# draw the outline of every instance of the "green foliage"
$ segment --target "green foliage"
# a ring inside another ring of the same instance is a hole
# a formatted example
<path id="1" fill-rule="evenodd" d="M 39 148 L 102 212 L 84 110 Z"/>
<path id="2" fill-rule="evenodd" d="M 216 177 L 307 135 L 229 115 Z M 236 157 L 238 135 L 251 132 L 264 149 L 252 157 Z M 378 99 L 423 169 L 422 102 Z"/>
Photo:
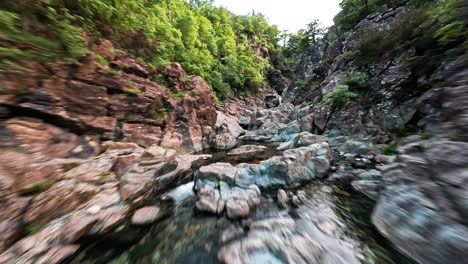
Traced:
<path id="1" fill-rule="evenodd" d="M 12 151 L 20 153 L 25 153 L 28 151 L 25 148 L 21 147 L 2 147 L 1 149 L 0 147 L 0 151 Z"/>
<path id="2" fill-rule="evenodd" d="M 188 91 L 184 91 L 177 93 L 175 93 L 171 92 L 170 95 L 172 98 L 184 98 L 186 94 L 190 93 L 192 91 L 190 91 L 186 90 Z"/>
<path id="3" fill-rule="evenodd" d="M 165 108 L 161 109 L 153 114 L 153 116 L 152 116 L 154 120 L 159 120 L 157 121 L 165 120 L 169 113 L 169 110 Z"/>
<path id="4" fill-rule="evenodd" d="M 334 91 L 327 94 L 322 98 L 322 104 L 332 104 L 333 107 L 340 107 L 347 103 L 348 102 L 353 100 L 357 98 L 359 94 L 352 92 L 350 92 L 349 89 L 348 85 L 337 85 Z"/>
<path id="5" fill-rule="evenodd" d="M 219 98 L 223 99 L 236 92 L 247 91 L 254 93 L 266 85 L 266 73 L 273 66 L 266 55 L 271 50 L 278 49 L 280 30 L 275 26 L 270 26 L 263 15 L 254 13 L 244 16 L 235 15 L 224 8 L 214 6 L 210 1 L 162 0 L 134 0 L 130 1 L 88 0 L 67 1 L 55 0 L 38 0 L 31 3 L 25 8 L 23 1 L 0 6 L 8 10 L 0 10 L 1 33 L 13 40 L 31 44 L 35 47 L 31 49 L 34 57 L 45 57 L 49 60 L 70 57 L 78 57 L 87 52 L 84 35 L 90 36 L 87 41 L 96 42 L 102 38 L 109 39 L 119 48 L 141 58 L 147 63 L 155 68 L 166 65 L 173 61 L 180 62 L 187 72 L 204 78 Z M 106 61 L 98 57 L 100 63 L 106 65 Z M 254 49 L 260 53 L 255 54 Z"/>
<path id="6" fill-rule="evenodd" d="M 105 58 L 99 55 L 96 55 L 95 58 L 101 65 L 105 66 L 109 66 L 109 61 Z"/>
<path id="7" fill-rule="evenodd" d="M 45 191 L 49 189 L 54 183 L 51 181 L 43 181 L 41 182 L 37 182 L 29 185 L 22 191 L 23 195 L 31 195 L 40 193 Z"/>
<path id="8" fill-rule="evenodd" d="M 297 84 L 295 85 L 301 88 L 306 87 L 308 83 L 304 80 L 296 80 L 295 84 Z"/>
<path id="9" fill-rule="evenodd" d="M 140 89 L 132 88 L 124 88 L 124 91 L 129 94 L 132 95 L 138 96 L 138 95 L 142 94 L 142 91 L 138 90 Z"/>
<path id="10" fill-rule="evenodd" d="M 382 149 L 382 153 L 386 155 L 395 155 L 397 154 L 397 150 L 398 146 L 396 144 L 392 144 L 387 146 Z"/>
<path id="11" fill-rule="evenodd" d="M 63 171 L 65 172 L 69 171 L 78 166 L 79 166 L 79 164 L 75 164 L 71 163 L 73 164 L 66 164 L 62 166 Z"/>
<path id="12" fill-rule="evenodd" d="M 298 54 L 303 50 L 315 44 L 319 38 L 323 36 L 325 32 L 325 28 L 321 26 L 318 20 L 314 20 L 308 24 L 306 29 L 301 29 L 295 34 L 285 34 L 284 37 L 288 39 L 282 51 L 285 58 L 290 60 L 290 62 L 293 62 Z"/>
<path id="13" fill-rule="evenodd" d="M 381 8 L 385 5 L 392 7 L 398 6 L 408 1 L 409 0 L 344 0 L 339 4 L 342 10 L 339 14 L 335 19 L 335 24 L 331 31 L 336 35 L 340 35 L 347 31 L 352 29 L 363 19 L 370 14 L 376 11 Z M 432 1 L 434 0 L 427 0 Z"/>
<path id="14" fill-rule="evenodd" d="M 35 234 L 41 231 L 45 228 L 45 225 L 39 224 L 30 224 L 30 225 L 26 227 L 25 231 L 24 231 L 26 236 L 30 236 Z"/>
<path id="15" fill-rule="evenodd" d="M 369 85 L 369 77 L 366 73 L 362 72 L 343 72 L 341 73 L 342 77 L 341 83 L 348 86 L 350 90 L 358 90 L 367 88 Z"/>
<path id="16" fill-rule="evenodd" d="M 456 56 L 463 52 L 463 44 L 468 36 L 468 30 L 466 26 L 466 9 L 463 9 L 463 0 L 442 0 L 438 1 L 428 1 L 424 4 L 411 1 L 414 5 L 414 8 L 399 18 L 397 22 L 392 25 L 390 29 L 381 31 L 375 30 L 362 30 L 355 48 L 361 52 L 355 56 L 359 65 L 365 65 L 377 61 L 385 54 L 395 55 L 402 52 L 411 47 L 415 47 L 417 55 L 406 60 L 405 63 L 410 66 L 419 71 L 429 69 L 440 61 L 445 56 Z"/>
<path id="17" fill-rule="evenodd" d="M 111 174 L 110 172 L 102 172 L 104 173 L 100 173 L 98 177 L 99 177 L 100 180 L 104 180 L 108 178 Z"/>
<path id="18" fill-rule="evenodd" d="M 353 50 L 345 52 L 341 55 L 345 58 L 351 58 L 356 56 L 360 54 L 360 50 Z"/>

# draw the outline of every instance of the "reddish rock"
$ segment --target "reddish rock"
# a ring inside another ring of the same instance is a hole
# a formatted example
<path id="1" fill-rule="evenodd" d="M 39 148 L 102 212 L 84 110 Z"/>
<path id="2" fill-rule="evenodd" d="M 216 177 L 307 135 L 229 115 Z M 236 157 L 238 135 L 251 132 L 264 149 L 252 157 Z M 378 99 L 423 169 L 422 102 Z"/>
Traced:
<path id="1" fill-rule="evenodd" d="M 85 158 L 95 155 L 98 143 L 92 138 L 83 138 L 71 133 L 66 132 L 62 129 L 52 125 L 47 124 L 38 119 L 32 118 L 13 118 L 5 121 L 4 124 L 5 128 L 12 133 L 16 142 L 20 145 L 20 150 L 24 149 L 29 153 L 33 153 L 44 158 L 59 158 L 78 157 Z"/>
<path id="2" fill-rule="evenodd" d="M 134 213 L 131 220 L 134 225 L 145 225 L 150 224 L 156 221 L 162 217 L 162 213 L 160 212 L 160 208 L 159 208 L 155 206 L 148 206 L 139 209 Z"/>
<path id="3" fill-rule="evenodd" d="M 187 73 L 185 71 L 179 63 L 173 62 L 166 66 L 159 69 L 157 70 L 161 73 L 166 76 L 170 78 L 174 78 L 178 80 L 179 80 L 183 79 L 187 77 Z"/>
<path id="4" fill-rule="evenodd" d="M 65 178 L 74 180 L 78 182 L 91 183 L 96 184 L 103 183 L 116 180 L 115 176 L 111 169 L 117 157 L 116 155 L 112 155 L 102 155 L 88 161 L 72 169 L 65 174 Z"/>
<path id="5" fill-rule="evenodd" d="M 49 189 L 34 197 L 24 216 L 24 220 L 28 223 L 45 223 L 73 211 L 79 206 L 91 198 L 97 191 L 97 189 L 91 185 L 85 184 L 77 184 L 73 181 L 63 181 L 58 183 L 57 183 Z"/>
<path id="6" fill-rule="evenodd" d="M 35 263 L 39 264 L 43 264 L 60 263 L 75 253 L 81 247 L 78 245 L 58 245 L 60 246 L 55 246 L 48 250 L 46 254 L 45 254 L 41 257 Z"/>
<path id="7" fill-rule="evenodd" d="M 123 52 L 121 52 L 116 55 L 114 60 L 111 63 L 129 73 L 132 73 L 139 76 L 144 77 L 148 77 L 149 73 L 149 68 L 145 65 L 144 65 L 140 62 L 133 56 Z"/>
<path id="8" fill-rule="evenodd" d="M 113 60 L 115 56 L 115 50 L 113 44 L 108 40 L 102 40 L 100 45 L 93 50 L 96 54 L 106 58 L 108 58 L 111 60 Z"/>
<path id="9" fill-rule="evenodd" d="M 124 136 L 124 140 L 128 142 L 132 142 L 137 144 L 143 147 L 148 147 L 154 144 L 159 144 L 161 140 L 162 133 L 160 127 L 151 126 L 147 125 L 139 124 L 129 124 L 127 123 L 122 126 L 122 132 Z"/>

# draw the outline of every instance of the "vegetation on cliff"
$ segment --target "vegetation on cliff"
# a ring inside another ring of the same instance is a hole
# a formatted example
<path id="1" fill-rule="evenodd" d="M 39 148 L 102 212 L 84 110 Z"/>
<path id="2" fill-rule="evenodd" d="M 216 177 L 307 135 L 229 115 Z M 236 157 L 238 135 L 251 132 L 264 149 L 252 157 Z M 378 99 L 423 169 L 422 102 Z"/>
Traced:
<path id="1" fill-rule="evenodd" d="M 468 34 L 467 24 L 468 10 L 466 1 L 460 0 L 343 0 L 340 4 L 342 10 L 335 18 L 335 24 L 323 35 L 328 42 L 340 38 L 344 33 L 353 29 L 367 16 L 385 7 L 391 8 L 405 6 L 407 10 L 403 17 L 388 29 L 380 30 L 361 30 L 356 49 L 342 55 L 346 57 L 355 57 L 361 66 L 366 65 L 379 59 L 389 51 L 393 51 L 394 55 L 401 52 L 410 47 L 415 47 L 417 55 L 411 60 L 407 62 L 413 65 L 431 67 L 443 57 L 447 55 L 453 56 L 465 51 L 468 47 L 466 41 Z M 290 37 L 284 51 L 285 58 L 294 58 L 305 49 L 315 44 L 316 40 L 310 41 L 310 34 L 319 32 L 319 36 L 323 31 L 314 20 L 307 28 Z"/>
<path id="2" fill-rule="evenodd" d="M 219 96 L 225 98 L 232 92 L 254 92 L 265 85 L 265 76 L 268 69 L 272 67 L 268 56 L 269 52 L 277 48 L 280 32 L 276 26 L 270 26 L 263 15 L 253 13 L 247 16 L 238 16 L 223 8 L 214 6 L 210 0 L 75 0 L 25 0 L 19 1 L 8 0 L 0 2 L 0 71 L 28 71 L 14 61 L 18 59 L 32 60 L 48 63 L 61 59 L 72 60 L 86 53 L 88 48 L 96 45 L 103 39 L 109 39 L 119 48 L 138 57 L 146 63 L 156 68 L 174 61 L 179 62 L 191 74 L 202 76 Z"/>

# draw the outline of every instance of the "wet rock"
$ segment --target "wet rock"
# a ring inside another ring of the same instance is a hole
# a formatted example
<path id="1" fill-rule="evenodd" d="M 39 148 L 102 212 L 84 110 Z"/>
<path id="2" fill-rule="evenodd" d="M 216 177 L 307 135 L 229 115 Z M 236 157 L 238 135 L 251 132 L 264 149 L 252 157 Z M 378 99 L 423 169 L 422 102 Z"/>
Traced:
<path id="1" fill-rule="evenodd" d="M 228 133 L 224 133 L 215 136 L 214 143 L 215 148 L 220 149 L 230 149 L 234 148 L 237 144 L 237 140 L 236 139 L 232 134 Z"/>
<path id="2" fill-rule="evenodd" d="M 207 212 L 220 215 L 225 209 L 228 217 L 233 219 L 246 217 L 250 215 L 254 209 L 261 204 L 261 194 L 259 189 L 257 186 L 253 185 L 246 188 L 232 187 L 222 180 L 218 186 L 213 182 L 206 179 L 203 183 L 200 179 L 198 185 L 202 186 L 196 188 L 198 199 L 195 205 L 199 211 Z"/>
<path id="3" fill-rule="evenodd" d="M 282 208 L 286 208 L 290 207 L 288 205 L 289 199 L 287 194 L 283 189 L 279 189 L 277 193 L 277 197 L 278 205 Z"/>
<path id="4" fill-rule="evenodd" d="M 396 158 L 396 156 L 392 156 L 379 154 L 375 156 L 375 160 L 377 163 L 381 163 L 388 164 L 394 162 Z"/>
<path id="5" fill-rule="evenodd" d="M 286 186 L 295 186 L 302 182 L 306 182 L 315 179 L 320 179 L 325 177 L 329 170 L 332 157 L 332 153 L 326 142 L 305 147 L 285 151 L 281 157 L 273 157 L 258 164 L 242 164 L 238 166 L 238 170 L 235 182 L 237 186 L 246 186 L 255 184 L 261 187 Z"/>
<path id="6" fill-rule="evenodd" d="M 365 155 L 370 153 L 374 150 L 370 144 L 369 143 L 352 140 L 347 140 L 338 150 L 345 153 L 351 153 L 361 155 Z"/>
<path id="7" fill-rule="evenodd" d="M 468 146 L 466 142 L 439 140 L 419 142 L 417 148 L 408 148 L 405 155 L 398 156 L 397 163 L 380 167 L 386 187 L 381 191 L 380 197 L 372 215 L 372 220 L 380 232 L 397 246 L 401 250 L 421 263 L 463 263 L 462 259 L 466 252 L 468 243 L 467 239 L 468 229 L 464 220 L 466 216 L 466 197 L 467 190 L 465 185 L 466 175 L 459 172 L 467 170 L 466 159 Z"/>
<path id="8" fill-rule="evenodd" d="M 227 153 L 227 155 L 232 156 L 242 155 L 246 155 L 246 154 L 250 155 L 264 151 L 267 147 L 259 145 L 243 145 L 239 147 L 235 149 L 234 149 Z"/>
<path id="9" fill-rule="evenodd" d="M 328 142 L 328 138 L 323 136 L 315 135 L 308 132 L 302 132 L 301 134 L 300 132 L 294 141 L 294 146 L 295 148 L 308 146 L 313 144 L 325 142 Z"/>
<path id="10" fill-rule="evenodd" d="M 359 263 L 357 258 L 349 254 L 350 250 L 341 245 L 337 246 L 341 249 L 336 249 L 330 250 L 325 247 L 326 242 L 318 240 L 312 239 L 313 235 L 319 236 L 323 239 L 327 239 L 327 236 L 315 231 L 317 228 L 307 223 L 299 224 L 289 217 L 277 217 L 254 222 L 249 225 L 249 232 L 239 239 L 223 247 L 218 253 L 218 258 L 221 262 L 229 264 L 232 263 L 299 263 L 303 264 L 310 263 Z"/>
<path id="11" fill-rule="evenodd" d="M 227 215 L 230 218 L 241 218 L 249 216 L 251 212 L 250 211 L 250 207 L 247 201 L 243 199 L 229 198 L 226 203 L 226 207 Z"/>
<path id="12" fill-rule="evenodd" d="M 294 148 L 294 141 L 288 141 L 281 144 L 281 145 L 276 148 L 279 150 L 286 150 Z"/>
<path id="13" fill-rule="evenodd" d="M 227 182 L 228 183 L 233 183 L 235 179 L 237 172 L 237 171 L 236 167 L 235 167 L 229 163 L 216 163 L 205 166 L 204 166 L 199 169 L 197 173 L 197 178 L 204 179 L 216 179 Z"/>
<path id="14" fill-rule="evenodd" d="M 198 199 L 195 205 L 198 210 L 203 212 L 207 212 L 215 214 L 221 214 L 224 210 L 225 205 L 225 201 L 221 199 L 220 191 L 215 188 L 214 184 L 207 184 L 197 192 Z"/>
<path id="15" fill-rule="evenodd" d="M 160 212 L 160 208 L 156 206 L 148 206 L 139 209 L 134 213 L 131 220 L 133 225 L 145 225 L 150 224 L 158 220 L 162 215 Z"/>

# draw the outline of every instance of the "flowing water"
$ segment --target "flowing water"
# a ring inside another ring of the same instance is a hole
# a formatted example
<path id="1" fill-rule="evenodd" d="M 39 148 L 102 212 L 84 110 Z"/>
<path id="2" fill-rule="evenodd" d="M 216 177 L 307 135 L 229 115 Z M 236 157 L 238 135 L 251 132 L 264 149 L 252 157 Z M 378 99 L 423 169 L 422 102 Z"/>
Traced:
<path id="1" fill-rule="evenodd" d="M 216 255 L 226 240 L 225 236 L 232 237 L 241 236 L 247 222 L 281 216 L 292 216 L 297 221 L 308 223 L 307 220 L 319 217 L 326 219 L 339 229 L 338 235 L 332 239 L 319 233 L 315 235 L 323 246 L 332 250 L 336 246 L 348 248 L 361 263 L 392 264 L 414 263 L 393 249 L 391 244 L 377 232 L 370 222 L 370 216 L 373 202 L 361 194 L 352 190 L 347 183 L 335 183 L 318 181 L 299 188 L 305 191 L 308 201 L 298 208 L 286 210 L 278 207 L 275 200 L 276 194 L 267 192 L 263 193 L 263 203 L 248 220 L 229 220 L 224 216 L 219 217 L 195 212 L 193 208 L 197 197 L 193 192 L 193 182 L 178 187 L 162 196 L 166 202 L 170 201 L 172 213 L 169 217 L 148 227 L 135 227 L 127 223 L 115 232 L 104 237 L 82 242 L 87 247 L 71 262 L 84 264 L 105 263 L 117 264 L 132 263 L 138 264 L 155 263 L 167 263 L 202 264 L 219 263 Z M 224 161 L 236 164 L 239 160 L 226 156 L 221 151 L 213 154 L 211 162 Z M 319 222 L 309 222 L 317 225 L 315 230 L 324 230 Z M 260 158 L 279 154 L 272 150 L 267 155 Z"/>

